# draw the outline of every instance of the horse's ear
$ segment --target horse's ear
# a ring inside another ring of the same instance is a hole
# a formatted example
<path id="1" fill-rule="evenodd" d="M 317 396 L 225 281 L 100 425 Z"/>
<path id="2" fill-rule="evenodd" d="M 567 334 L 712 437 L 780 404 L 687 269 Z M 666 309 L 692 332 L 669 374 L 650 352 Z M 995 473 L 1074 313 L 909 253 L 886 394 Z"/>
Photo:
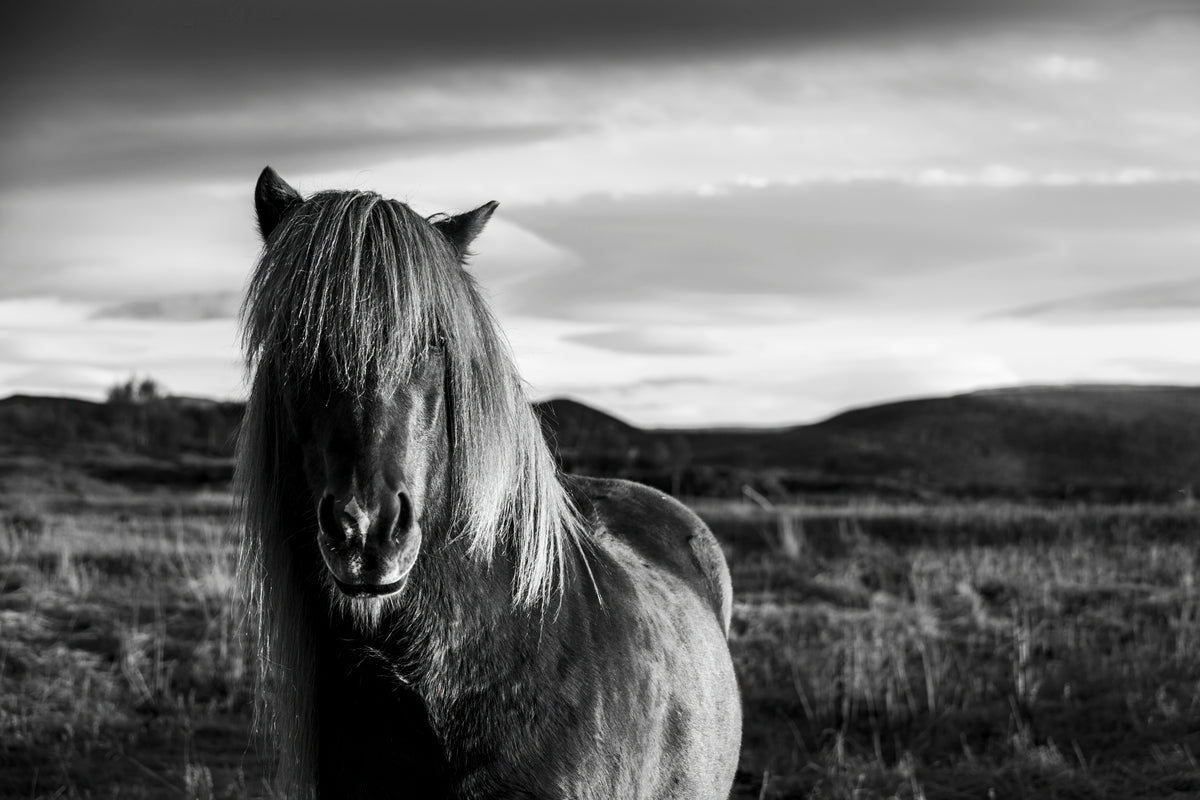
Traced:
<path id="1" fill-rule="evenodd" d="M 301 195 L 268 166 L 263 169 L 258 179 L 255 190 L 255 204 L 259 230 L 264 240 L 268 237 L 289 210 L 303 201 Z"/>
<path id="2" fill-rule="evenodd" d="M 455 248 L 461 258 L 465 258 L 468 254 L 468 248 L 475 238 L 479 235 L 497 207 L 499 202 L 492 201 L 473 210 L 456 215 L 442 218 L 434 221 L 434 226 L 443 233 Z"/>

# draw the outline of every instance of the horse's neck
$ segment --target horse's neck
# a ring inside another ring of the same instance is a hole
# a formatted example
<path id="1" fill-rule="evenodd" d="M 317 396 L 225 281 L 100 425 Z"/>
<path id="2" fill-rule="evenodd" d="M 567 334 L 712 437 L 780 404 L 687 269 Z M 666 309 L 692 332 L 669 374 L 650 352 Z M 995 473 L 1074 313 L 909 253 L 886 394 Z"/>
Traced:
<path id="1" fill-rule="evenodd" d="M 482 692 L 510 683 L 514 675 L 528 673 L 536 663 L 558 659 L 558 641 L 546 631 L 563 624 L 577 612 L 573 603 L 551 600 L 545 607 L 532 609 L 514 608 L 512 583 L 513 571 L 512 560 L 500 552 L 487 567 L 463 553 L 460 558 L 440 559 L 444 567 L 441 573 L 428 575 L 412 598 L 425 606 L 411 611 L 408 617 L 413 628 L 405 639 L 405 660 L 414 665 L 412 686 L 429 702 L 431 714 L 454 703 L 460 694 Z"/>
<path id="2" fill-rule="evenodd" d="M 402 638 L 405 660 L 414 665 L 414 675 L 419 682 L 437 683 L 448 677 L 447 671 L 461 671 L 463 662 L 479 661 L 480 647 L 489 657 L 495 652 L 500 641 L 510 635 L 523 615 L 512 608 L 512 565 L 501 553 L 489 564 L 483 564 L 460 547 L 452 545 L 415 566 L 412 589 L 406 592 L 401 624 L 405 634 Z"/>

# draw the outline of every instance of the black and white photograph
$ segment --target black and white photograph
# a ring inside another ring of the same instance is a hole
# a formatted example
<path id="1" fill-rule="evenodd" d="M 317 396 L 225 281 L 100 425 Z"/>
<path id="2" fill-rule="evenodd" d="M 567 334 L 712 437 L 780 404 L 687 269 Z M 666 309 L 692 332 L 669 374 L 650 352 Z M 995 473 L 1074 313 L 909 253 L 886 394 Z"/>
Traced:
<path id="1" fill-rule="evenodd" d="M 504 3 L 52 0 L 6 5 L 0 25 L 0 797 L 33 800 L 500 800 L 1183 800 L 1200 797 L 1200 5 L 1192 0 L 514 0 Z"/>

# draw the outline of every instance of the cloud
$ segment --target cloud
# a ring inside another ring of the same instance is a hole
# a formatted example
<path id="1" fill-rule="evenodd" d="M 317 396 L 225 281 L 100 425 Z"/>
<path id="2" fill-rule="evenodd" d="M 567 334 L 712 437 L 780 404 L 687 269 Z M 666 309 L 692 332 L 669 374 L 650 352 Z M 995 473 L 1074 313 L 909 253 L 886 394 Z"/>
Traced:
<path id="1" fill-rule="evenodd" d="M 1047 320 L 1057 322 L 1084 322 L 1128 320 L 1138 317 L 1159 320 L 1174 315 L 1196 316 L 1200 310 L 1200 279 L 1187 279 L 1178 281 L 1135 284 L 1117 289 L 1027 305 L 1003 311 L 989 316 Z"/>
<path id="2" fill-rule="evenodd" d="M 183 76 L 217 85 L 239 78 L 248 91 L 259 91 L 266 76 L 296 72 L 306 79 L 329 73 L 462 62 L 491 63 L 545 59 L 592 60 L 599 56 L 622 59 L 634 55 L 661 58 L 716 48 L 750 50 L 773 44 L 908 34 L 943 35 L 948 31 L 1020 28 L 1037 23 L 1091 25 L 1117 22 L 1158 9 L 1176 7 L 1167 0 L 1132 2 L 1105 0 L 1014 0 L 1001 4 L 985 0 L 864 0 L 851 6 L 819 0 L 761 0 L 751 15 L 735 0 L 613 0 L 577 3 L 568 10 L 552 0 L 517 0 L 502 4 L 481 3 L 462 6 L 452 22 L 437 4 L 399 4 L 361 0 L 330 5 L 315 0 L 246 4 L 227 0 L 195 6 L 140 0 L 120 0 L 102 5 L 74 4 L 67 10 L 54 3 L 30 5 L 6 13 L 9 32 L 4 66 L 39 66 L 41 72 L 91 74 L 124 69 L 145 79 L 132 90 L 154 83 L 144 68 L 161 68 L 171 79 Z M 58 52 L 72 53 L 74 65 L 57 58 Z"/>
<path id="3" fill-rule="evenodd" d="M 140 298 L 240 291 L 260 246 L 253 229 L 252 176 L 235 198 L 180 185 L 78 186 L 68 192 L 52 188 L 0 194 L 0 232 L 6 242 L 0 260 L 6 297 L 56 297 L 114 305 Z"/>
<path id="4" fill-rule="evenodd" d="M 619 353 L 631 353 L 681 356 L 717 353 L 712 345 L 699 339 L 694 332 L 672 328 L 613 328 L 594 332 L 582 333 L 566 336 L 564 340 Z"/>
<path id="5" fill-rule="evenodd" d="M 648 389 L 679 388 L 693 388 L 710 386 L 720 381 L 708 376 L 681 375 L 668 377 L 647 378 L 620 384 L 589 384 L 567 385 L 558 389 L 563 395 L 578 394 L 594 394 L 598 392 L 629 395 Z"/>
<path id="6" fill-rule="evenodd" d="M 739 154 L 721 152 L 732 146 L 780 151 L 772 172 L 791 172 L 797 151 L 813 164 L 844 168 L 842 147 L 865 157 L 901 143 L 900 152 L 950 144 L 959 125 L 994 159 L 1021 169 L 1064 163 L 1062 155 L 1087 152 L 1080 141 L 1058 142 L 1054 117 L 1079 111 L 1045 86 L 1045 76 L 1079 77 L 1100 59 L 1052 49 L 1071 31 L 1091 42 L 1104 25 L 1141 17 L 1163 3 L 927 0 L 846 4 L 768 0 L 749 15 L 734 1 L 575 3 L 567 15 L 545 0 L 472 7 L 449 25 L 437 4 L 291 3 L 283 14 L 273 3 L 180 5 L 128 0 L 49 11 L 38 5 L 14 15 L 0 60 L 0 101 L 9 112 L 0 128 L 0 175 L 8 185 L 136 176 L 224 179 L 270 162 L 306 171 L 357 170 L 383 161 L 438 156 L 576 138 L 602 145 L 604 131 L 624 134 L 673 120 L 685 129 L 668 132 L 678 147 L 706 148 L 717 163 Z M 1112 118 L 1138 111 L 1140 87 L 1153 83 L 1164 98 L 1194 94 L 1188 75 L 1156 68 L 1194 50 L 1193 38 L 1137 45 L 1111 68 L 1117 84 L 1090 111 Z M 1110 125 L 1094 126 L 1089 138 L 1112 138 L 1153 166 L 1175 150 Z M 1011 119 L 1032 110 L 1040 118 L 1044 163 L 1023 163 L 1027 136 L 1006 147 Z M 935 118 L 943 129 L 912 132 Z M 721 120 L 730 131 L 700 129 Z M 595 127 L 600 141 L 583 136 Z"/>
<path id="7" fill-rule="evenodd" d="M 69 365 L 42 365 L 31 369 L 19 370 L 6 369 L 9 365 L 0 362 L 0 383 L 12 394 L 29 394 L 43 396 L 69 396 L 101 399 L 108 388 L 114 385 L 118 380 L 110 370 L 92 367 Z"/>
<path id="8" fill-rule="evenodd" d="M 1103 72 L 1100 63 L 1092 58 L 1065 55 L 1061 54 L 1053 54 L 1036 59 L 1031 67 L 1034 74 L 1052 81 L 1063 82 L 1085 83 L 1096 80 Z"/>
<path id="9" fill-rule="evenodd" d="M 138 320 L 157 320 L 187 322 L 237 317 L 241 299 L 236 292 L 218 292 L 216 293 L 184 294 L 165 297 L 139 300 L 103 306 L 92 313 L 92 319 L 120 318 Z"/>
<path id="10" fill-rule="evenodd" d="M 749 308 L 748 318 L 762 312 L 761 298 L 771 298 L 779 313 L 794 318 L 805 313 L 794 301 L 847 301 L 876 291 L 877 282 L 984 266 L 1029 256 L 1039 245 L 1023 231 L 978 218 L 965 225 L 945 225 L 950 203 L 936 192 L 884 183 L 852 186 L 741 188 L 714 196 L 673 195 L 627 198 L 589 197 L 576 202 L 510 211 L 522 225 L 579 257 L 580 264 L 567 279 L 560 275 L 532 279 L 521 286 L 511 310 L 521 313 L 603 321 L 636 319 L 644 325 L 679 312 L 698 321 L 736 318 L 743 303 Z M 702 311 L 699 320 L 687 309 Z"/>
<path id="11" fill-rule="evenodd" d="M 472 125 L 426 125 L 408 120 L 394 120 L 367 127 L 353 113 L 341 118 L 315 120 L 266 114 L 251 124 L 239 125 L 226 113 L 208 116 L 190 115 L 176 118 L 84 116 L 78 124 L 27 140 L 10 148 L 24 153 L 24 159 L 6 159 L 1 176 L 10 187 L 17 184 L 48 185 L 118 179 L 135 173 L 141 180 L 214 180 L 254 176 L 266 163 L 287 167 L 301 164 L 307 173 L 351 163 L 370 163 L 394 158 L 399 154 L 415 157 L 456 153 L 471 149 L 534 142 L 566 133 L 568 127 L 550 124 Z"/>

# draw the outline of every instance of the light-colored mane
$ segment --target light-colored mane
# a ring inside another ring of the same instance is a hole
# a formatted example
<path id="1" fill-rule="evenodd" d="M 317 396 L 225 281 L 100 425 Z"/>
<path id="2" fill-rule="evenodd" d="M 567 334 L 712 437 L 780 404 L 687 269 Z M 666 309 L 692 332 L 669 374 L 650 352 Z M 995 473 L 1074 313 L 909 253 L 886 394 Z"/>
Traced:
<path id="1" fill-rule="evenodd" d="M 298 467 L 298 447 L 284 405 L 317 383 L 363 400 L 376 390 L 398 389 L 429 347 L 443 347 L 453 436 L 445 508 L 446 530 L 429 533 L 466 539 L 469 557 L 486 565 L 501 549 L 513 559 L 513 603 L 530 608 L 549 600 L 565 579 L 565 554 L 579 545 L 583 524 L 562 485 L 503 338 L 453 246 L 440 232 L 405 205 L 368 192 L 320 192 L 290 213 L 268 237 L 242 309 L 243 342 L 253 379 L 238 441 L 237 483 L 244 526 L 239 574 L 248 605 L 248 619 L 262 650 L 256 720 L 270 724 L 279 753 L 282 797 L 309 797 L 316 773 L 317 662 L 328 645 L 322 627 L 331 617 L 328 597 L 319 577 L 314 502 Z"/>

